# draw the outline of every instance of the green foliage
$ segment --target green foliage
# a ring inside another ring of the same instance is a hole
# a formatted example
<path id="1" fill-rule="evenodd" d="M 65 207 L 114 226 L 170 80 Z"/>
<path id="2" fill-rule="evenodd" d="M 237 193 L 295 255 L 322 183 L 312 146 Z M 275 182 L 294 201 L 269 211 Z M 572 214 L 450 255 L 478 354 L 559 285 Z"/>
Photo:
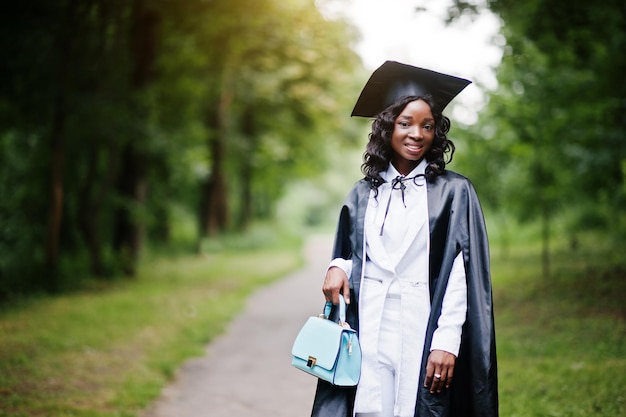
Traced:
<path id="1" fill-rule="evenodd" d="M 506 43 L 501 65 L 497 69 L 498 89 L 490 93 L 489 101 L 477 124 L 459 134 L 467 150 L 459 158 L 464 171 L 475 183 L 484 202 L 492 209 L 501 211 L 501 217 L 512 217 L 526 221 L 542 219 L 544 274 L 548 274 L 550 243 L 554 236 L 555 223 L 561 218 L 569 219 L 569 233 L 595 228 L 606 233 L 608 239 L 617 243 L 623 240 L 626 215 L 623 190 L 626 179 L 623 168 L 626 155 L 625 89 L 621 74 L 626 70 L 626 60 L 622 51 L 626 48 L 626 12 L 623 2 L 611 1 L 599 4 L 582 1 L 569 2 L 565 8 L 561 2 L 553 0 L 535 0 L 522 3 L 505 0 L 488 2 L 488 7 L 502 18 Z M 455 1 L 458 10 L 469 12 L 468 2 Z"/>
<path id="2" fill-rule="evenodd" d="M 0 302 L 25 292 L 45 290 L 60 291 L 81 286 L 79 281 L 94 276 L 108 280 L 124 271 L 130 274 L 145 247 L 196 250 L 207 232 L 203 226 L 203 217 L 217 219 L 219 231 L 243 230 L 259 219 L 272 219 L 277 203 L 291 182 L 325 169 L 326 145 L 354 141 L 354 128 L 347 116 L 352 97 L 362 80 L 359 61 L 350 47 L 354 32 L 346 22 L 324 20 L 312 0 L 158 1 L 83 0 L 50 2 L 31 0 L 6 5 L 0 18 L 0 279 Z M 212 194 L 207 190 L 220 179 L 225 183 Z M 220 205 L 227 214 L 218 218 Z"/>
<path id="3" fill-rule="evenodd" d="M 617 191 L 625 181 L 620 168 L 626 157 L 626 146 L 622 140 L 626 127 L 622 114 L 626 108 L 623 99 L 626 95 L 620 75 L 626 67 L 626 60 L 622 52 L 626 44 L 626 11 L 622 2 L 615 1 L 598 5 L 582 1 L 571 2 L 566 9 L 553 0 L 526 2 L 523 7 L 505 2 L 493 3 L 493 9 L 501 14 L 506 23 L 508 44 L 500 71 L 500 88 L 493 101 L 493 106 L 503 119 L 507 119 L 521 146 L 533 146 L 535 153 L 535 188 L 561 202 L 587 196 L 593 199 L 605 191 L 617 197 Z M 619 208 L 619 199 L 612 203 Z"/>
<path id="4" fill-rule="evenodd" d="M 43 249 L 40 244 L 43 238 L 44 231 L 41 225 L 33 227 L 32 219 L 39 218 L 44 211 L 44 201 L 45 185 L 41 179 L 46 177 L 30 156 L 38 145 L 39 139 L 35 134 L 29 137 L 14 131 L 0 134 L 0 146 L 2 150 L 0 157 L 0 202 L 0 283 L 0 301 L 2 297 L 2 287 L 10 287 L 19 290 L 25 290 L 32 286 L 38 286 L 40 282 L 33 282 L 35 275 L 42 272 L 40 266 L 43 262 Z M 39 171 L 40 176 L 32 174 Z"/>

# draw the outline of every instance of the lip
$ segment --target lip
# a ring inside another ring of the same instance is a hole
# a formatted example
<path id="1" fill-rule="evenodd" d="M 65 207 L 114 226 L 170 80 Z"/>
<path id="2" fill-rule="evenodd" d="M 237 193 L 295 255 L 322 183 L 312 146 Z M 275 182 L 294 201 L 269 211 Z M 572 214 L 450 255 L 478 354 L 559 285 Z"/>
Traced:
<path id="1" fill-rule="evenodd" d="M 423 148 L 424 148 L 422 144 L 405 144 L 404 146 L 406 150 L 410 153 L 418 153 L 422 152 Z"/>

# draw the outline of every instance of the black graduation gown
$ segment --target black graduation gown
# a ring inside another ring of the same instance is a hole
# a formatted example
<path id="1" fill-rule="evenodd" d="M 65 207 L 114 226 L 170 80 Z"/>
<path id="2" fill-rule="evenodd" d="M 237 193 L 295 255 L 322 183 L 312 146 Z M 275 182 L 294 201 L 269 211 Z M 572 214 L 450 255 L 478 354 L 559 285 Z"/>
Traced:
<path id="1" fill-rule="evenodd" d="M 482 210 L 473 186 L 468 179 L 451 171 L 446 172 L 427 182 L 430 235 L 430 252 L 429 256 L 431 309 L 425 341 L 420 374 L 419 393 L 415 417 L 498 417 L 497 369 L 491 281 L 490 277 L 488 241 Z M 441 310 L 443 298 L 454 259 L 462 251 L 465 265 L 467 282 L 467 317 L 462 332 L 461 344 L 451 387 L 440 394 L 431 394 L 423 385 L 429 349 Z M 361 272 L 363 265 L 364 218 L 370 191 L 369 184 L 363 179 L 357 182 L 347 197 L 341 210 L 332 258 L 340 257 L 352 260 L 353 269 L 350 281 L 351 301 L 346 313 L 346 319 L 354 329 L 358 329 L 358 306 Z M 352 417 L 356 388 L 337 387 L 319 380 L 313 406 L 312 417 Z"/>

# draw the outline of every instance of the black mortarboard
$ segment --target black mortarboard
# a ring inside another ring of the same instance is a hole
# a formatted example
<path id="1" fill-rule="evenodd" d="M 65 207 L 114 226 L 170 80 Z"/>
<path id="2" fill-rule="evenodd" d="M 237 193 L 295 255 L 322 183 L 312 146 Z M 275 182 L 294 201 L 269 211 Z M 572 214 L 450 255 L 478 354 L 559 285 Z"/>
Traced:
<path id="1" fill-rule="evenodd" d="M 401 97 L 432 95 L 438 110 L 442 111 L 456 95 L 460 93 L 471 81 L 425 69 L 412 66 L 393 61 L 387 61 L 373 72 L 363 89 L 352 112 L 352 116 L 374 117 L 383 110 Z"/>

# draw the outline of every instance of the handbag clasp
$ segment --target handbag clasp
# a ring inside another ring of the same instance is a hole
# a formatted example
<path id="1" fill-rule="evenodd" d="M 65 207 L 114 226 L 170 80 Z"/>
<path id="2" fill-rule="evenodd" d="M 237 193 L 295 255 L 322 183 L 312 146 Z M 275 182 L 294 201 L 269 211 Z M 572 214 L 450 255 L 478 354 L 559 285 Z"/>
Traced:
<path id="1" fill-rule="evenodd" d="M 307 367 L 311 368 L 312 367 L 316 364 L 316 358 L 309 355 L 307 363 Z"/>

